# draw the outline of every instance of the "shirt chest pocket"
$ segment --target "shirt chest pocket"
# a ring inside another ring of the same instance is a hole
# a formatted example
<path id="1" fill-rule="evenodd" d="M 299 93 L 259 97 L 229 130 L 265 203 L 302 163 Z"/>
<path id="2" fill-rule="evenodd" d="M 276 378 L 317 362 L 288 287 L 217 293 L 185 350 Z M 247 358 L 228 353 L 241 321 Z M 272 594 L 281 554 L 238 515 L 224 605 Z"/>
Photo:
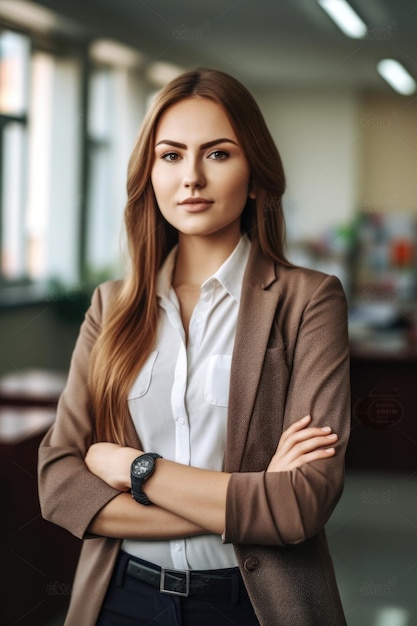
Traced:
<path id="1" fill-rule="evenodd" d="M 158 351 L 153 351 L 149 356 L 145 362 L 133 384 L 129 392 L 128 396 L 128 400 L 132 400 L 144 396 L 148 392 L 152 378 L 152 374 L 155 363 L 158 353 Z"/>
<path id="2" fill-rule="evenodd" d="M 217 406 L 227 407 L 228 405 L 230 381 L 231 361 L 232 359 L 231 355 L 212 355 L 208 362 L 204 384 L 204 394 L 206 401 L 210 404 Z"/>

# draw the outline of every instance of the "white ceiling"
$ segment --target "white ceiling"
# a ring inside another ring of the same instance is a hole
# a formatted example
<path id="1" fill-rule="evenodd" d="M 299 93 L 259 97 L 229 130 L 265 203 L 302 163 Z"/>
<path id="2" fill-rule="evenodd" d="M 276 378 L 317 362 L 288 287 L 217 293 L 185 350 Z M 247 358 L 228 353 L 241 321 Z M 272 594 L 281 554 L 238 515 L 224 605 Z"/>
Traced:
<path id="1" fill-rule="evenodd" d="M 380 58 L 393 57 L 402 62 L 413 76 L 417 77 L 417 2 L 413 0 L 352 0 L 351 4 L 368 25 L 368 35 L 362 40 L 350 39 L 343 35 L 314 0 L 209 0 L 203 3 L 196 0 L 31 0 L 54 10 L 71 19 L 70 35 L 88 40 L 98 37 L 110 37 L 135 47 L 145 54 L 144 66 L 156 60 L 173 62 L 185 68 L 201 65 L 216 67 L 233 74 L 254 89 L 288 86 L 295 87 L 314 86 L 320 88 L 392 91 L 376 73 L 376 63 Z"/>

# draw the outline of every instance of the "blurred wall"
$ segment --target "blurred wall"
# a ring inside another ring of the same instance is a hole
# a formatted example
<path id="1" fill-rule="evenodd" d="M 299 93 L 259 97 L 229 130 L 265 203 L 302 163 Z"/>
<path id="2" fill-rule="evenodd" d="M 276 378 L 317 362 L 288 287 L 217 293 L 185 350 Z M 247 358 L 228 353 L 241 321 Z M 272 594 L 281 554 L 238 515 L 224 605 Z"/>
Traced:
<path id="1" fill-rule="evenodd" d="M 382 96 L 368 95 L 361 98 L 360 118 L 362 145 L 360 168 L 360 205 L 369 212 L 390 212 L 406 211 L 417 215 L 417 102 L 413 99 L 404 99 L 398 96 Z"/>
<path id="2" fill-rule="evenodd" d="M 285 198 L 286 217 L 289 237 L 294 240 L 315 238 L 332 228 L 352 221 L 358 203 L 358 164 L 361 152 L 361 132 L 358 96 L 349 92 L 327 91 L 304 91 L 296 90 L 279 93 L 260 94 L 258 100 L 281 154 L 287 176 L 288 187 Z"/>

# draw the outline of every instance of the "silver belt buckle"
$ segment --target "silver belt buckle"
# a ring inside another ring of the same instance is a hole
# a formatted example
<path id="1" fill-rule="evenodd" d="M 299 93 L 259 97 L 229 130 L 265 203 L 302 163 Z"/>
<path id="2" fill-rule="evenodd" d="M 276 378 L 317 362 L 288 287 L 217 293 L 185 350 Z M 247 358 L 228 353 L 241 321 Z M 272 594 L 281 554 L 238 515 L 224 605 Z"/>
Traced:
<path id="1" fill-rule="evenodd" d="M 185 597 L 189 597 L 190 577 L 190 570 L 178 570 L 166 568 L 161 568 L 160 588 L 160 592 L 162 593 L 180 596 Z M 166 573 L 172 573 L 176 575 L 184 575 L 185 587 L 185 592 L 177 591 L 165 588 L 165 583 Z"/>

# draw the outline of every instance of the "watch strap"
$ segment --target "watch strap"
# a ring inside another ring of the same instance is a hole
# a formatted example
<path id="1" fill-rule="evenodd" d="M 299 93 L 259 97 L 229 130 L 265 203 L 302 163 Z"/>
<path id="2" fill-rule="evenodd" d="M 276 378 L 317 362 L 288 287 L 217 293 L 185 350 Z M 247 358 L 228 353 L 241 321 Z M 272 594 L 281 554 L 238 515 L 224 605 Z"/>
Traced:
<path id="1" fill-rule="evenodd" d="M 153 469 L 152 472 L 146 476 L 142 477 L 135 476 L 131 472 L 131 494 L 133 499 L 139 503 L 146 506 L 152 505 L 152 503 L 143 491 L 143 483 L 153 474 Z M 156 453 L 145 453 L 138 458 L 140 458 L 145 455 L 154 459 L 154 461 L 158 458 L 162 458 L 162 456 Z"/>

